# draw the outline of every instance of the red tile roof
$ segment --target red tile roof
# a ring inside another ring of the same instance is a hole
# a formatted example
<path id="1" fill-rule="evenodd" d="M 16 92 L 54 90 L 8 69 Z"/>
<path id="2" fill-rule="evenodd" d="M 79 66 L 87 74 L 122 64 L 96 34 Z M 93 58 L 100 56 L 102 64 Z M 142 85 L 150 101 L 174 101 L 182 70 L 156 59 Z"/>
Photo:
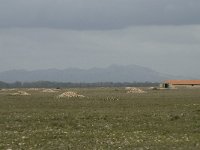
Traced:
<path id="1" fill-rule="evenodd" d="M 200 85 L 200 80 L 167 80 L 163 82 L 166 83 L 177 85 Z"/>

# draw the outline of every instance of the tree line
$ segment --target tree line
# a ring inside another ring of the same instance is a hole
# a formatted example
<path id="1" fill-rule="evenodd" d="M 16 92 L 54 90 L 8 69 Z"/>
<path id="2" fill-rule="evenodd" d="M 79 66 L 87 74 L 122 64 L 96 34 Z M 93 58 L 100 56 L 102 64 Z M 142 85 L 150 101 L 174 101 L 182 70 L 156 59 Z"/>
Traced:
<path id="1" fill-rule="evenodd" d="M 133 83 L 127 82 L 118 82 L 120 83 L 112 82 L 105 82 L 87 83 L 80 83 L 62 82 L 56 82 L 46 81 L 28 82 L 19 82 L 19 81 L 12 83 L 8 83 L 0 81 L 0 88 L 70 88 L 77 87 L 75 88 L 81 87 L 85 88 L 90 87 L 126 87 L 130 86 L 139 87 L 149 87 L 158 86 L 159 84 L 160 83 L 146 82 L 131 82 Z"/>

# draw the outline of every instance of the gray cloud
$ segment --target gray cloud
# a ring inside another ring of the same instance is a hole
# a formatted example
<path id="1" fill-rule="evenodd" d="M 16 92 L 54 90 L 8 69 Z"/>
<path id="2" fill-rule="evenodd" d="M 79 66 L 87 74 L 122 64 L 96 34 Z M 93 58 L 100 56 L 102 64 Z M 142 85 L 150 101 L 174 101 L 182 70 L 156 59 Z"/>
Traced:
<path id="1" fill-rule="evenodd" d="M 29 69 L 58 68 L 62 69 L 70 67 L 90 68 L 93 67 L 104 67 L 113 64 L 136 64 L 146 66 L 162 72 L 173 74 L 181 74 L 195 76 L 200 75 L 200 71 L 193 66 L 199 65 L 200 47 L 200 0 L 16 0 L 0 0 L 0 71 L 12 69 Z"/>
<path id="2" fill-rule="evenodd" d="M 32 28 L 41 27 L 57 28 L 74 29 L 99 29 L 97 30 L 106 29 L 118 29 L 136 25 L 183 25 L 200 24 L 200 1 L 198 0 L 55 0 L 13 0 L 0 0 L 0 27 L 34 27 Z"/>

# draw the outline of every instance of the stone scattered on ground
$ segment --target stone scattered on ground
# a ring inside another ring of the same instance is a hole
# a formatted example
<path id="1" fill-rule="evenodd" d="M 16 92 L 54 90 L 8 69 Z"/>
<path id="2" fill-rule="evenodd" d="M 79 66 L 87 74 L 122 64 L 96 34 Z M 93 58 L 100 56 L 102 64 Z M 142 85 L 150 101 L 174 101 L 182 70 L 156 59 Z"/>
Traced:
<path id="1" fill-rule="evenodd" d="M 66 92 L 65 92 L 59 95 L 58 98 L 72 98 L 73 97 L 82 98 L 86 97 L 84 95 L 80 95 L 74 92 L 70 91 Z"/>
<path id="2" fill-rule="evenodd" d="M 15 91 L 17 89 L 1 89 L 0 91 L 4 92 L 11 91 Z"/>
<path id="3" fill-rule="evenodd" d="M 32 95 L 24 91 L 17 91 L 16 93 L 12 93 L 9 95 L 16 96 L 28 96 Z"/>
<path id="4" fill-rule="evenodd" d="M 41 89 L 37 88 L 29 88 L 26 90 L 31 91 L 37 91 Z"/>
<path id="5" fill-rule="evenodd" d="M 47 93 L 54 93 L 58 91 L 51 89 L 50 89 L 43 89 L 42 92 Z"/>
<path id="6" fill-rule="evenodd" d="M 128 92 L 126 93 L 137 93 L 141 94 L 142 93 L 146 93 L 146 91 L 140 89 L 135 87 L 127 87 L 124 89 Z"/>

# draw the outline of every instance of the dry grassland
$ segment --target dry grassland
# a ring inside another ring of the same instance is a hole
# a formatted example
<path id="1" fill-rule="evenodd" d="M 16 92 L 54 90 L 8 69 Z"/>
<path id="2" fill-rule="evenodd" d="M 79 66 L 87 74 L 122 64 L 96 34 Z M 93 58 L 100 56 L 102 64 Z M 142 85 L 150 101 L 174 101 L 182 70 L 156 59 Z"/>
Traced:
<path id="1" fill-rule="evenodd" d="M 44 89 L 24 89 L 0 90 L 0 149 L 11 150 L 18 150 L 22 149 L 27 150 L 31 149 L 36 150 L 40 149 L 57 150 L 70 149 L 74 150 L 81 149 L 85 150 L 92 149 L 115 149 L 146 150 L 150 149 L 155 150 L 166 149 L 175 150 L 179 149 L 192 150 L 200 150 L 200 89 L 155 90 L 141 89 L 146 93 L 131 93 L 127 94 L 127 90 L 123 88 L 84 88 L 80 89 L 63 89 L 56 92 L 43 92 Z M 76 96 L 61 98 L 56 98 L 61 94 L 69 91 L 84 96 L 80 98 Z M 18 91 L 24 91 L 32 95 L 27 96 L 15 95 L 13 96 L 9 95 Z"/>

